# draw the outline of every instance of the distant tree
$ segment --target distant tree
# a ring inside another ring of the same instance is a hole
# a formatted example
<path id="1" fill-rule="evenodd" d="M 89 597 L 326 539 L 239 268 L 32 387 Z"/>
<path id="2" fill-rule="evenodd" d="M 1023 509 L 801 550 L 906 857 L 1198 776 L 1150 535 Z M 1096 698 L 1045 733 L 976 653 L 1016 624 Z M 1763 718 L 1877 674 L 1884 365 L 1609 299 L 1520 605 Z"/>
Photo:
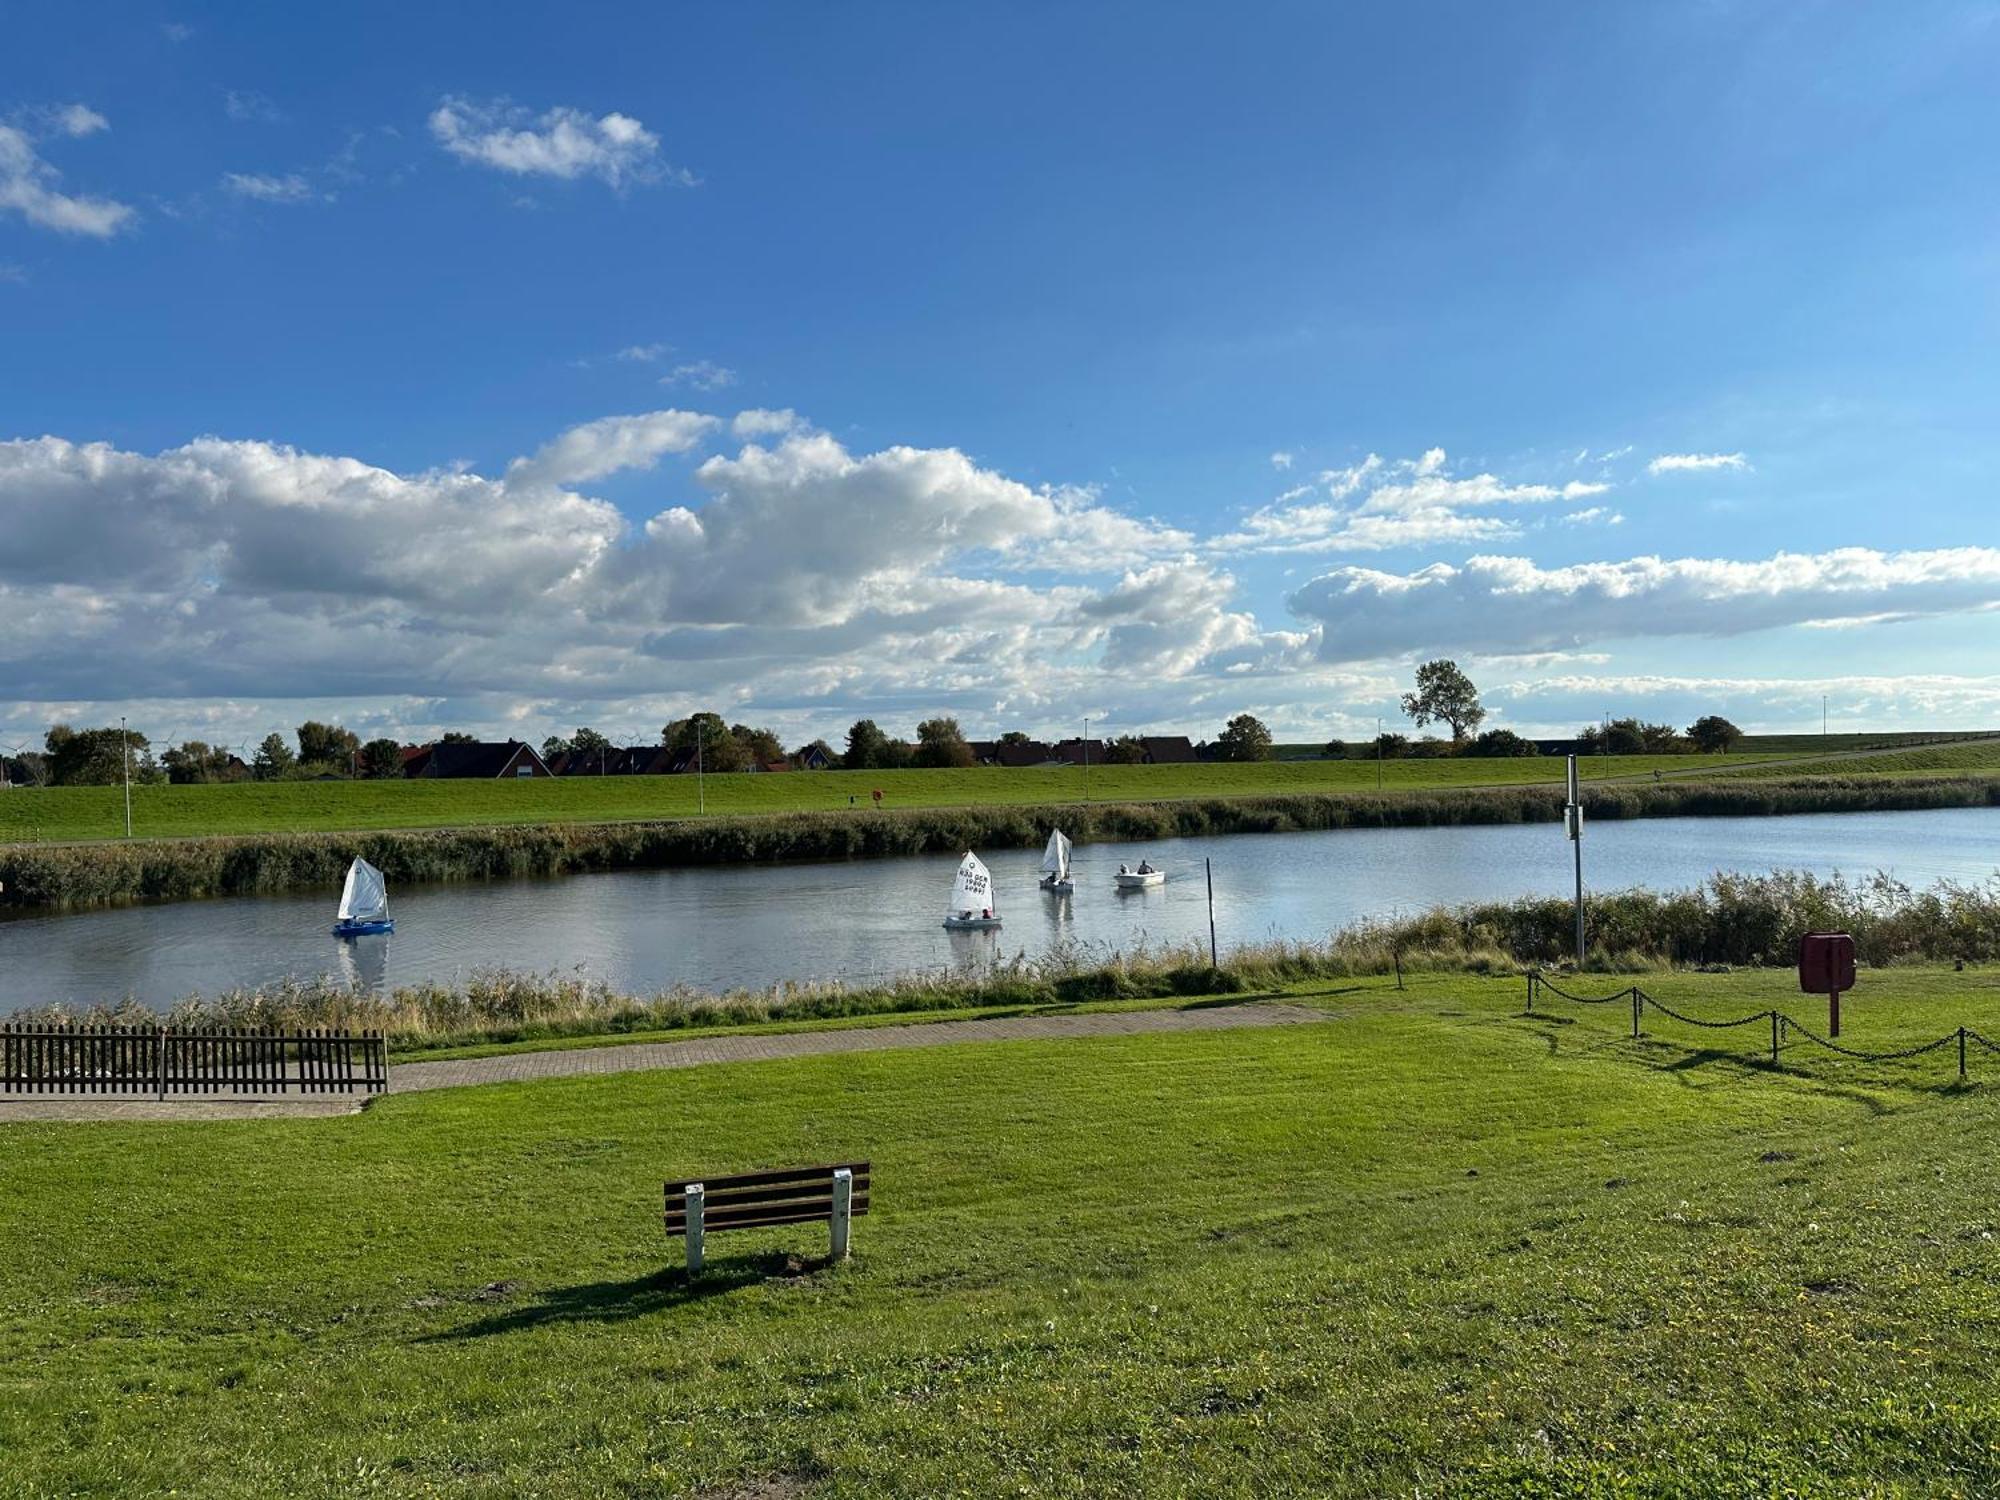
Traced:
<path id="1" fill-rule="evenodd" d="M 1609 721 L 1598 731 L 1599 753 L 1610 755 L 1631 755 L 1644 753 L 1646 748 L 1645 736 L 1639 723 L 1634 717 Z"/>
<path id="2" fill-rule="evenodd" d="M 280 734 L 272 732 L 261 742 L 252 765 L 253 773 L 258 780 L 279 780 L 292 770 L 296 762 L 293 752 Z"/>
<path id="3" fill-rule="evenodd" d="M 1405 757 L 1409 748 L 1409 742 L 1406 736 L 1393 732 L 1384 732 L 1371 741 L 1368 748 L 1371 758 L 1387 759 Z"/>
<path id="4" fill-rule="evenodd" d="M 1453 757 L 1459 753 L 1461 748 L 1458 742 L 1441 739 L 1434 736 L 1425 736 L 1407 744 L 1405 748 L 1406 757 L 1414 759 L 1440 759 Z"/>
<path id="5" fill-rule="evenodd" d="M 1477 688 L 1451 659 L 1438 659 L 1419 665 L 1416 674 L 1416 691 L 1402 696 L 1402 711 L 1420 728 L 1434 722 L 1448 724 L 1454 741 L 1461 741 L 1477 729 L 1487 715 L 1479 704 Z"/>
<path id="6" fill-rule="evenodd" d="M 1701 753 L 1727 753 L 1743 738 L 1743 732 L 1729 720 L 1718 715 L 1707 715 L 1696 720 L 1686 731 L 1686 736 Z"/>
<path id="7" fill-rule="evenodd" d="M 669 725 L 663 731 L 663 743 L 672 750 L 698 753 L 701 767 L 708 772 L 719 773 L 741 771 L 747 767 L 748 757 L 721 717 L 711 712 L 701 712 Z"/>
<path id="8" fill-rule="evenodd" d="M 1010 730 L 999 736 L 997 743 L 1001 745 L 1012 746 L 1026 745 L 1033 743 L 1032 737 L 1023 731 L 1017 730 Z"/>
<path id="9" fill-rule="evenodd" d="M 1496 728 L 1480 734 L 1467 749 L 1467 753 L 1474 756 L 1489 758 L 1530 757 L 1539 755 L 1539 747 L 1532 741 L 1504 728 Z"/>
<path id="10" fill-rule="evenodd" d="M 453 731 L 448 731 L 441 736 L 437 742 L 441 744 L 473 744 L 480 743 L 477 737 L 467 732 Z"/>
<path id="11" fill-rule="evenodd" d="M 580 754 L 602 751 L 608 751 L 615 748 L 608 737 L 589 727 L 584 726 L 576 729 L 569 741 L 569 748 Z"/>
<path id="12" fill-rule="evenodd" d="M 403 768 L 401 747 L 397 740 L 389 738 L 376 738 L 361 746 L 359 753 L 360 775 L 370 779 L 386 779 L 401 776 Z"/>
<path id="13" fill-rule="evenodd" d="M 1322 748 L 1322 754 L 1324 758 L 1333 760 L 1346 759 L 1348 752 L 1347 744 L 1343 739 L 1335 738 L 1326 742 Z"/>
<path id="14" fill-rule="evenodd" d="M 116 727 L 77 730 L 66 724 L 55 724 L 44 737 L 49 780 L 54 786 L 117 785 L 129 774 L 133 782 L 149 782 L 159 779 L 146 736 L 133 729 L 122 732 Z"/>
<path id="15" fill-rule="evenodd" d="M 1110 742 L 1105 754 L 1106 762 L 1114 764 L 1137 764 L 1145 762 L 1147 753 L 1142 738 L 1135 735 L 1123 735 L 1115 738 Z"/>
<path id="16" fill-rule="evenodd" d="M 738 724 L 731 726 L 730 733 L 742 750 L 747 764 L 766 765 L 785 759 L 784 749 L 778 735 L 767 729 Z"/>
<path id="17" fill-rule="evenodd" d="M 1246 713 L 1231 719 L 1219 735 L 1216 744 L 1219 759 L 1235 762 L 1250 762 L 1266 760 L 1271 757 L 1273 740 L 1269 729 L 1256 717 Z"/>
<path id="18" fill-rule="evenodd" d="M 48 784 L 48 762 L 45 755 L 32 751 L 24 751 L 14 757 L 0 757 L 5 767 L 4 779 L 16 785 L 41 786 Z"/>
<path id="19" fill-rule="evenodd" d="M 848 732 L 845 751 L 842 761 L 844 768 L 850 770 L 880 769 L 887 764 L 885 758 L 889 742 L 886 735 L 872 719 L 863 719 L 855 723 Z"/>
<path id="20" fill-rule="evenodd" d="M 545 738 L 540 747 L 540 753 L 545 763 L 572 751 L 573 746 L 571 741 L 558 735 L 551 734 Z"/>
<path id="21" fill-rule="evenodd" d="M 955 718 L 937 716 L 918 725 L 915 765 L 925 768 L 966 768 L 975 765 L 975 757 Z"/>
<path id="22" fill-rule="evenodd" d="M 358 736 L 341 726 L 309 720 L 297 727 L 296 734 L 299 748 L 298 761 L 303 766 L 323 767 L 343 773 L 349 772 L 359 747 Z"/>
<path id="23" fill-rule="evenodd" d="M 213 746 L 198 740 L 190 740 L 162 753 L 159 762 L 169 781 L 178 784 L 189 784 L 223 782 L 237 779 L 241 773 L 234 768 L 232 755 L 227 747 Z"/>

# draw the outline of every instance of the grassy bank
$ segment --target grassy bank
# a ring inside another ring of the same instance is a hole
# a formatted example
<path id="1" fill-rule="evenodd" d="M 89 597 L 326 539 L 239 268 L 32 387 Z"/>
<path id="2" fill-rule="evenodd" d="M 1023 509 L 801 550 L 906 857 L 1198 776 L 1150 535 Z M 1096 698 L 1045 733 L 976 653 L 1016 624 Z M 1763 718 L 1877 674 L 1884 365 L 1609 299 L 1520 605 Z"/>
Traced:
<path id="1" fill-rule="evenodd" d="M 1323 996 L 1337 1018 L 1321 1028 L 955 1047 L 387 1097 L 352 1119 L 212 1125 L 9 1126 L 1 1160 L 0 1491 L 20 1496 L 643 1496 L 775 1500 L 911 1496 L 1982 1494 L 2000 1489 L 1990 1352 L 2000 1312 L 2000 1243 L 1977 1188 L 2000 1141 L 2000 1089 L 1947 1083 L 1950 1065 L 1861 1065 L 1801 1054 L 1762 1068 L 1693 1030 L 1630 1041 L 1617 1014 L 1521 1018 L 1519 983 L 1456 976 Z M 689 1286 L 657 1224 L 662 1179 L 848 1157 L 872 1159 L 876 1194 L 848 1265 L 820 1268 L 825 1232 L 809 1226 L 712 1236 L 709 1274 Z M 1964 975 L 1903 973 L 1851 1007 L 1857 1041 L 1936 1033 L 1996 999 Z M 1649 976 L 1648 988 L 1697 1017 L 1796 999 L 1782 976 Z"/>
<path id="2" fill-rule="evenodd" d="M 1270 992 L 1306 984 L 1410 972 L 1517 973 L 1528 967 L 1559 964 L 1572 954 L 1572 908 L 1565 900 L 1536 898 L 1444 909 L 1402 920 L 1357 925 L 1318 942 L 1268 943 L 1236 949 L 1215 970 L 1199 947 L 1102 957 L 1078 949 L 1018 960 L 988 970 L 918 975 L 875 984 L 810 983 L 717 995 L 686 989 L 639 997 L 575 976 L 485 972 L 462 982 L 402 985 L 383 995 L 321 979 L 290 981 L 185 1000 L 168 1017 L 174 1025 L 294 1029 L 323 1027 L 382 1030 L 398 1053 L 565 1038 L 616 1039 L 735 1027 Z M 1862 961 L 1869 966 L 2000 962 L 2000 876 L 1980 887 L 1944 883 L 1919 891 L 1880 876 L 1859 882 L 1782 872 L 1766 876 L 1721 875 L 1696 890 L 1661 893 L 1635 891 L 1595 897 L 1588 908 L 1591 961 L 1601 969 L 1731 965 L 1785 967 L 1793 963 L 1798 934 L 1818 929 L 1852 932 Z M 53 1008 L 19 1013 L 21 1018 L 96 1024 L 155 1020 L 154 1013 L 129 1004 L 83 1010 Z"/>
<path id="3" fill-rule="evenodd" d="M 1109 803 L 1374 791 L 1399 791 L 1561 783 L 1562 761 L 1467 759 L 1356 762 L 1093 766 L 1086 775 L 1080 767 L 720 775 L 538 779 L 498 781 L 423 781 L 289 782 L 137 787 L 133 793 L 135 833 L 146 838 L 680 819 L 807 813 L 833 814 L 872 807 L 871 792 L 880 789 L 888 810 L 1021 807 L 1094 801 Z M 115 787 L 20 789 L 0 795 L 0 843 L 119 838 L 124 833 L 122 789 Z M 1684 771 L 1697 764 L 1721 771 L 1762 764 L 1769 756 L 1741 755 L 1720 757 L 1634 756 L 1595 758 L 1584 769 L 1590 779 Z"/>
<path id="4" fill-rule="evenodd" d="M 58 907 L 308 889 L 336 892 L 348 861 L 361 855 L 383 869 L 392 884 L 801 859 L 848 859 L 1038 846 L 1058 824 L 1080 842 L 1210 837 L 1236 833 L 1559 821 L 1562 793 L 1556 785 L 1540 787 L 1190 798 L 1150 803 L 1043 804 L 696 819 L 670 822 L 524 826 L 349 834 L 301 834 L 100 844 L 0 846 L 0 907 Z M 1685 815 L 1738 816 L 2000 805 L 2000 777 L 1829 775 L 1794 779 L 1737 778 L 1591 785 L 1585 794 L 1591 820 Z"/>

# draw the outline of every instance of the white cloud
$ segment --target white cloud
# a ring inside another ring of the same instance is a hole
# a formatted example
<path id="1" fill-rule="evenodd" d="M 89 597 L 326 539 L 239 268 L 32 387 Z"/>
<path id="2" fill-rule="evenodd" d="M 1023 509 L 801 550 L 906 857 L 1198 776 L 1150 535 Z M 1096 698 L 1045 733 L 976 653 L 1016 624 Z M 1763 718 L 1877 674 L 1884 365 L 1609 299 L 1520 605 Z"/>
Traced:
<path id="1" fill-rule="evenodd" d="M 285 118 L 270 97 L 256 90 L 241 90 L 229 89 L 224 94 L 224 111 L 228 118 L 239 123 L 278 123 Z"/>
<path id="2" fill-rule="evenodd" d="M 1507 484 L 1488 472 L 1454 478 L 1445 451 L 1433 447 L 1416 459 L 1387 463 L 1374 453 L 1351 467 L 1321 472 L 1316 489 L 1295 489 L 1251 513 L 1238 530 L 1213 539 L 1209 545 L 1218 552 L 1293 553 L 1371 551 L 1404 546 L 1489 542 L 1519 535 L 1519 524 L 1504 515 L 1476 514 L 1479 510 L 1577 500 L 1605 493 L 1607 484 L 1572 480 L 1562 484 Z"/>
<path id="3" fill-rule="evenodd" d="M 161 24 L 160 29 L 163 35 L 171 42 L 178 44 L 189 40 L 195 33 L 193 28 L 183 23 L 168 22 Z"/>
<path id="4" fill-rule="evenodd" d="M 1647 465 L 1648 473 L 1656 475 L 1665 473 L 1727 469 L 1743 470 L 1749 468 L 1745 455 L 1739 452 L 1731 454 L 1665 454 L 1654 457 Z"/>
<path id="5" fill-rule="evenodd" d="M 697 180 L 687 171 L 664 163 L 659 156 L 659 139 L 636 119 L 614 111 L 597 117 L 572 107 L 554 107 L 537 116 L 503 101 L 482 104 L 447 95 L 429 117 L 430 132 L 442 147 L 460 159 L 516 175 L 539 175 L 568 180 L 594 176 L 616 189 L 630 184 L 666 180 L 693 186 Z"/>
<path id="6" fill-rule="evenodd" d="M 656 362 L 672 351 L 672 345 L 655 341 L 652 343 L 628 346 L 618 351 L 613 357 L 619 361 L 648 363 Z"/>
<path id="7" fill-rule="evenodd" d="M 223 189 L 236 196 L 272 203 L 296 203 L 309 201 L 316 195 L 304 177 L 296 173 L 281 175 L 225 173 L 219 182 Z"/>
<path id="8" fill-rule="evenodd" d="M 1600 506 L 1593 506 L 1569 513 L 1559 518 L 1562 524 L 1571 525 L 1590 525 L 1594 524 L 1615 525 L 1623 524 L 1624 518 L 1622 513 Z"/>
<path id="9" fill-rule="evenodd" d="M 731 429 L 734 436 L 746 439 L 787 434 L 805 425 L 796 412 L 790 409 L 758 409 L 740 411 L 732 421 Z"/>
<path id="10" fill-rule="evenodd" d="M 1296 457 L 1292 452 L 1280 450 L 1272 452 L 1269 459 L 1272 468 L 1281 471 L 1291 470 Z"/>
<path id="11" fill-rule="evenodd" d="M 129 225 L 135 214 L 129 206 L 110 199 L 68 195 L 54 188 L 59 172 L 41 157 L 31 136 L 21 127 L 0 124 L 0 211 L 17 211 L 32 225 L 64 233 L 107 239 Z M 72 137 L 108 127 L 103 117 L 79 104 L 61 107 L 50 116 L 52 128 Z"/>
<path id="12" fill-rule="evenodd" d="M 664 410 L 643 414 L 603 418 L 568 429 L 528 458 L 517 459 L 507 472 L 510 485 L 563 485 L 592 480 L 622 469 L 651 467 L 664 454 L 689 452 L 719 425 L 715 417 L 677 410 Z"/>
<path id="13" fill-rule="evenodd" d="M 738 376 L 734 370 L 707 360 L 698 360 L 678 365 L 659 379 L 662 386 L 684 386 L 703 391 L 722 389 L 737 384 Z"/>
<path id="14" fill-rule="evenodd" d="M 1871 621 L 2000 607 L 2000 549 L 1970 547 L 1896 554 L 1851 547 L 1821 554 L 1781 554 L 1764 561 L 1640 558 L 1543 570 L 1526 558 L 1482 556 L 1456 567 L 1441 562 L 1407 575 L 1344 567 L 1306 583 L 1289 601 L 1296 613 L 1323 626 L 1322 657 L 1331 662 L 1439 649 L 1504 654 L 1566 649 L 1608 639 L 1689 635 L 1727 636 L 1782 626 Z"/>
<path id="15" fill-rule="evenodd" d="M 53 112 L 54 124 L 61 133 L 71 137 L 82 137 L 109 129 L 109 121 L 104 115 L 79 102 L 57 107 Z"/>

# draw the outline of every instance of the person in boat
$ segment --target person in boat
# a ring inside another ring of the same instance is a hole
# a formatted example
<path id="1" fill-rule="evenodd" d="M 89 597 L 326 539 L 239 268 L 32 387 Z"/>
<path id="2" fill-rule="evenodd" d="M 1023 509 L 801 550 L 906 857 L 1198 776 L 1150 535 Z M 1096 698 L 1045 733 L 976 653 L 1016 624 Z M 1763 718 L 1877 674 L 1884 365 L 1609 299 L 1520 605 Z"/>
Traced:
<path id="1" fill-rule="evenodd" d="M 991 908 L 983 909 L 982 914 L 982 920 L 990 920 L 993 914 Z"/>
<path id="2" fill-rule="evenodd" d="M 1138 868 L 1138 873 L 1142 875 L 1149 874 L 1154 872 L 1153 868 L 1148 861 L 1142 860 Z"/>
<path id="3" fill-rule="evenodd" d="M 1121 863 L 1119 867 L 1118 874 L 1125 875 L 1130 873 L 1128 867 L 1125 863 Z"/>

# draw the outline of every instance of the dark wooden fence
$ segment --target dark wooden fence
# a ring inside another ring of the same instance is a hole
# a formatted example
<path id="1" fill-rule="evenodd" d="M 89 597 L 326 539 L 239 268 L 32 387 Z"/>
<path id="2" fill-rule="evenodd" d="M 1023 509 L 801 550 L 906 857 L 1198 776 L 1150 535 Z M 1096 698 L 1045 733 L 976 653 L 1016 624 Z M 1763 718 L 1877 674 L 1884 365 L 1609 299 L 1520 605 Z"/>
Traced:
<path id="1" fill-rule="evenodd" d="M 0 1094 L 145 1096 L 156 1098 L 373 1093 L 387 1088 L 386 1046 L 381 1032 L 346 1033 L 327 1030 L 274 1031 L 0 1024 Z"/>

